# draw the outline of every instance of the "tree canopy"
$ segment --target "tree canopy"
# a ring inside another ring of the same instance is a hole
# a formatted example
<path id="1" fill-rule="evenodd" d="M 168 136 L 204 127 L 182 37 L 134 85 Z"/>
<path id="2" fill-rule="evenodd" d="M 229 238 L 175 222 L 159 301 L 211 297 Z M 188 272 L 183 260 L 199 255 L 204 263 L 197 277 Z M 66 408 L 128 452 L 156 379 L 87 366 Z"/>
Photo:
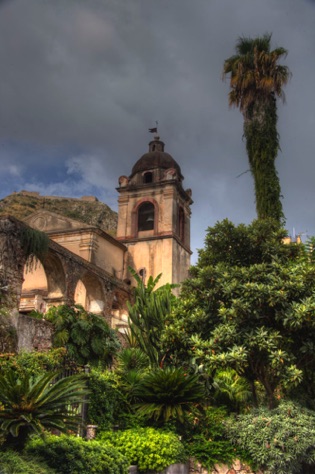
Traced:
<path id="1" fill-rule="evenodd" d="M 281 397 L 303 383 L 311 401 L 314 391 L 315 354 L 314 349 L 315 325 L 315 267 L 309 262 L 301 245 L 283 243 L 284 231 L 271 221 L 256 221 L 247 226 L 243 225 L 236 226 L 226 220 L 208 229 L 205 248 L 200 251 L 198 263 L 191 271 L 192 277 L 184 283 L 181 297 L 164 334 L 164 344 L 170 346 L 173 360 L 181 360 L 202 367 L 212 377 L 221 369 L 232 369 L 249 381 L 254 399 L 257 403 L 257 384 L 261 387 L 270 406 L 274 406 Z"/>

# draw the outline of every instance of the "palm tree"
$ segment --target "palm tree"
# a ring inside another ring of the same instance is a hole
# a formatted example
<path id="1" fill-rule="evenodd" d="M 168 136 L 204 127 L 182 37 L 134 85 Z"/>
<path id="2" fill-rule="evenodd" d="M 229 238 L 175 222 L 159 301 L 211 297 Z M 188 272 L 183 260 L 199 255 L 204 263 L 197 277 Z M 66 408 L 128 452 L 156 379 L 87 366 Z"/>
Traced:
<path id="1" fill-rule="evenodd" d="M 279 223 L 283 223 L 284 218 L 281 201 L 281 192 L 279 180 L 275 166 L 275 161 L 279 147 L 279 136 L 277 130 L 277 97 L 284 99 L 283 86 L 287 84 L 291 74 L 287 67 L 278 64 L 279 59 L 287 55 L 287 51 L 282 46 L 271 51 L 270 47 L 271 35 L 266 33 L 263 37 L 252 38 L 240 37 L 236 44 L 236 54 L 225 60 L 223 71 L 223 77 L 230 76 L 230 82 L 229 105 L 238 107 L 244 116 L 244 133 L 250 169 L 254 179 L 257 215 L 260 220 L 269 217 L 276 219 Z"/>
<path id="2" fill-rule="evenodd" d="M 88 393 L 83 376 L 77 375 L 61 379 L 53 383 L 57 373 L 49 373 L 34 379 L 27 374 L 18 377 L 14 371 L 11 370 L 0 376 L 0 429 L 7 438 L 7 444 L 15 444 L 17 448 L 23 448 L 28 437 L 32 433 L 43 435 L 45 429 L 56 429 L 62 432 L 72 429 L 77 430 L 81 418 L 71 409 L 71 405 L 82 403 Z"/>

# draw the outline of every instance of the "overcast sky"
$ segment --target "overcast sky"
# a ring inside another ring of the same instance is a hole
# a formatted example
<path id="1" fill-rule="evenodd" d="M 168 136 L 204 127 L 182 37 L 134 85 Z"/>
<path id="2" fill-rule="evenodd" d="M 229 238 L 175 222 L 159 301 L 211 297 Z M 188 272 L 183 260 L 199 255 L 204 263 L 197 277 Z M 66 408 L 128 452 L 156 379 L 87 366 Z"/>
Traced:
<path id="1" fill-rule="evenodd" d="M 272 48 L 282 46 L 289 51 L 284 62 L 292 71 L 292 79 L 285 89 L 286 104 L 278 103 L 278 130 L 280 134 L 281 151 L 276 161 L 283 195 L 283 205 L 289 233 L 315 233 L 315 0 L 5 0 L 0 1 L 0 198 L 24 188 L 46 194 L 74 197 L 94 195 L 117 211 L 117 182 L 119 175 L 129 175 L 133 165 L 147 149 L 151 137 L 147 130 L 159 121 L 159 133 L 168 151 L 179 164 L 185 177 L 184 188 L 192 188 L 194 203 L 192 207 L 192 250 L 196 259 L 196 248 L 203 248 L 206 228 L 227 217 L 235 223 L 250 223 L 255 217 L 254 192 L 242 135 L 243 124 L 241 112 L 228 108 L 229 83 L 221 81 L 223 61 L 233 54 L 238 36 L 256 36 L 272 32 Z"/>

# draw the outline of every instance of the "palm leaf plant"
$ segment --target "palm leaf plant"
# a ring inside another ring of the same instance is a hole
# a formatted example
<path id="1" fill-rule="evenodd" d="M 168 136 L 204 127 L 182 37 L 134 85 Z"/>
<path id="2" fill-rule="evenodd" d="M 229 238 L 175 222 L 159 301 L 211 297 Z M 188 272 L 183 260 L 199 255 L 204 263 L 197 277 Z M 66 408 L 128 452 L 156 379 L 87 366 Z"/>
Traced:
<path id="1" fill-rule="evenodd" d="M 77 430 L 81 418 L 72 408 L 72 406 L 82 403 L 88 393 L 83 375 L 76 375 L 56 380 L 56 373 L 51 372 L 34 379 L 27 374 L 17 376 L 14 370 L 10 370 L 0 376 L 0 428 L 7 438 L 8 444 L 13 443 L 18 447 L 23 448 L 28 436 L 32 433 L 43 435 L 46 430 L 56 429 L 62 432 L 70 430 Z"/>
<path id="2" fill-rule="evenodd" d="M 168 367 L 164 369 L 158 368 L 143 377 L 138 383 L 134 390 L 134 395 L 140 400 L 136 407 L 139 413 L 150 419 L 163 423 L 172 420 L 184 423 L 185 414 L 191 410 L 194 404 L 202 401 L 204 394 L 204 386 L 200 384 L 198 375 L 192 375 L 186 374 L 182 368 Z"/>
<path id="3" fill-rule="evenodd" d="M 146 285 L 133 269 L 129 268 L 129 270 L 136 280 L 137 285 L 134 289 L 134 304 L 127 303 L 129 315 L 130 338 L 137 341 L 138 346 L 149 358 L 151 367 L 155 367 L 163 365 L 165 354 L 161 346 L 161 333 L 165 326 L 166 320 L 172 309 L 175 297 L 172 293 L 172 289 L 177 285 L 167 284 L 157 288 L 156 287 L 161 277 L 161 273 L 154 279 L 151 275 Z"/>
<path id="4" fill-rule="evenodd" d="M 221 405 L 226 405 L 230 410 L 235 411 L 239 411 L 242 406 L 251 399 L 251 390 L 249 382 L 245 378 L 238 375 L 236 371 L 232 369 L 223 370 L 217 371 L 213 381 L 213 387 L 215 388 L 215 392 L 214 396 L 217 401 Z"/>

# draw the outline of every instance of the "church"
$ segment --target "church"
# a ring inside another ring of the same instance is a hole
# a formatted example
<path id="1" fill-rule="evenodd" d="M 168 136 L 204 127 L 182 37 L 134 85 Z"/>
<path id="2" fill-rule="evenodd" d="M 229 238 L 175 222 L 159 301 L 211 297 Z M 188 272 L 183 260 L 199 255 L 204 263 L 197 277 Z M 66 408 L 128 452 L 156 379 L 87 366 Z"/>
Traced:
<path id="1" fill-rule="evenodd" d="M 46 233 L 49 238 L 49 254 L 39 265 L 30 272 L 24 271 L 19 306 L 19 312 L 26 314 L 34 309 L 44 312 L 52 305 L 78 303 L 84 306 L 86 310 L 103 315 L 113 327 L 125 328 L 127 320 L 126 303 L 130 298 L 133 281 L 129 268 L 134 269 L 144 281 L 150 276 L 155 277 L 162 273 L 159 285 L 167 283 L 180 284 L 188 275 L 191 254 L 190 243 L 191 190 L 183 187 L 183 177 L 180 166 L 170 154 L 166 152 L 164 143 L 157 134 L 149 144 L 149 150 L 136 161 L 129 175 L 121 176 L 118 181 L 118 222 L 116 238 L 95 226 L 88 225 L 43 209 L 28 216 L 24 221 L 28 226 Z"/>

